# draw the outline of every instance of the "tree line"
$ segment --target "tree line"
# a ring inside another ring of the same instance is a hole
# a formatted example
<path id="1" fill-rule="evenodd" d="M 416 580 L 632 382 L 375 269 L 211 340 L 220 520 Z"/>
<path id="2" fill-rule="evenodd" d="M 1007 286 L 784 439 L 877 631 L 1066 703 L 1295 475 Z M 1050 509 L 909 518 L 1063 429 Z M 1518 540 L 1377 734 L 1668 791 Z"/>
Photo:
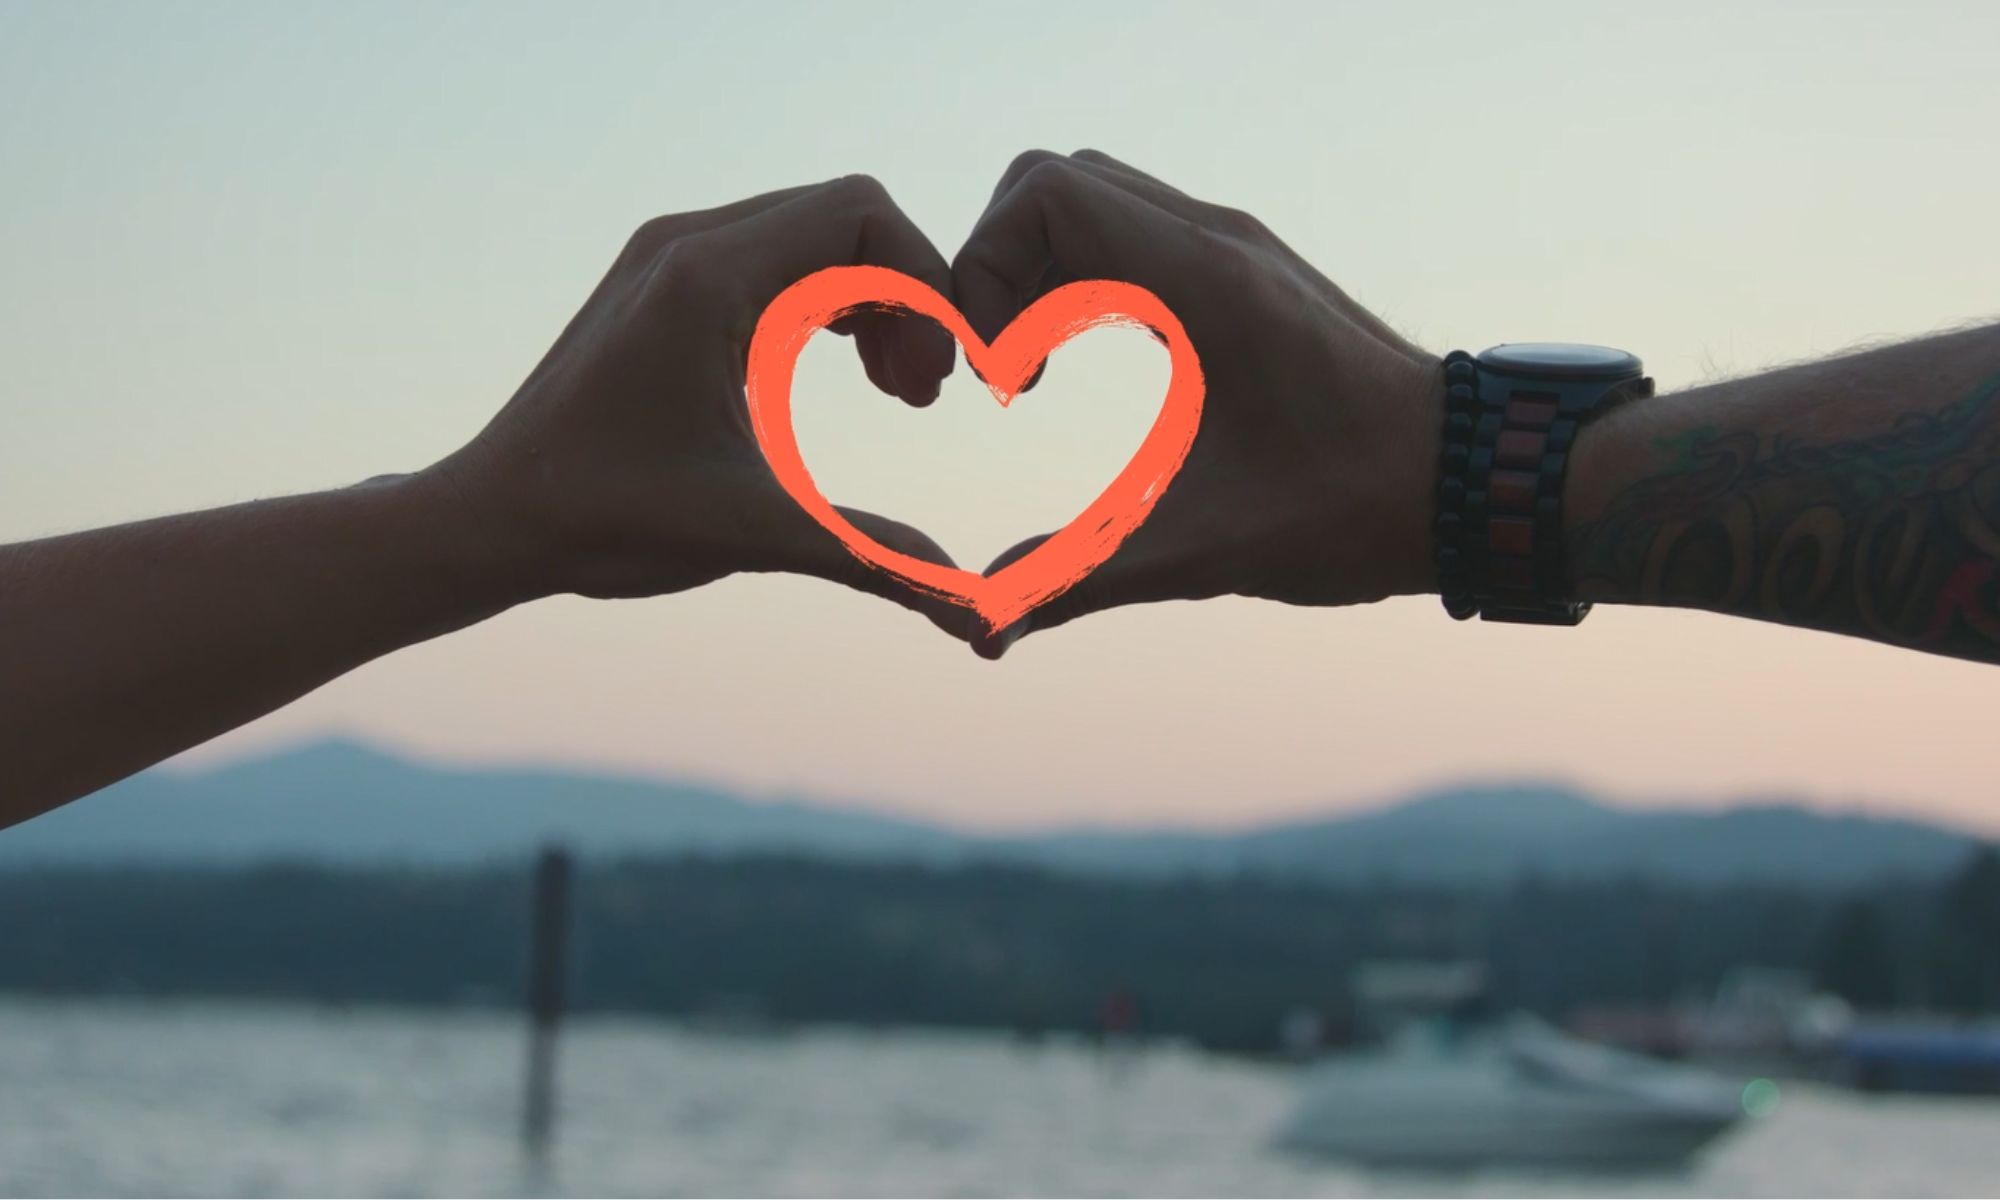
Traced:
<path id="1" fill-rule="evenodd" d="M 1946 881 L 1902 881 L 1842 895 L 1773 885 L 1691 887 L 1638 878 L 1589 882 L 1528 878 L 1498 889 L 1292 881 L 1252 877 L 1133 882 L 990 864 L 959 867 L 842 863 L 781 856 L 584 861 L 576 870 L 571 1002 L 576 1010 L 738 1020 L 1091 1031 L 1109 994 L 1134 997 L 1144 1029 L 1234 1051 L 1269 1049 L 1281 1015 L 1304 1005 L 1338 1019 L 1351 1012 L 1347 978 L 1358 963 L 1397 959 L 1472 959 L 1487 963 L 1495 1003 L 1559 1018 L 1580 1005 L 1656 1005 L 1707 995 L 1729 968 L 1751 965 L 1801 969 L 1863 1008 L 1923 1007 L 1956 1012 L 2000 1011 L 2000 856 L 1983 849 Z M 523 994 L 531 874 L 526 863 L 447 871 L 278 864 L 235 868 L 60 868 L 0 872 L 0 990 L 51 995 L 221 996 L 421 1005 L 515 1005 Z"/>

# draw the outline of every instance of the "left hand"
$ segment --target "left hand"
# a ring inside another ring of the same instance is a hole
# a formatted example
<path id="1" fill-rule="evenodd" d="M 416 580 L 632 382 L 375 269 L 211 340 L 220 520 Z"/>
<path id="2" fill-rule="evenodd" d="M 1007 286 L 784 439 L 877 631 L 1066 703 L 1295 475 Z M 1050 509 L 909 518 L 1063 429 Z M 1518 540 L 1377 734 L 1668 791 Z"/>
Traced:
<path id="1" fill-rule="evenodd" d="M 823 267 L 862 264 L 893 268 L 945 290 L 951 285 L 945 260 L 873 179 L 851 176 L 702 211 L 657 218 L 640 227 L 586 303 L 510 401 L 469 445 L 425 474 L 460 498 L 484 538 L 503 548 L 522 595 L 575 592 L 594 597 L 635 597 L 687 590 L 736 572 L 788 571 L 826 578 L 918 610 L 953 636 L 967 636 L 969 613 L 862 563 L 794 502 L 776 481 L 751 430 L 744 398 L 745 355 L 757 319 L 771 300 L 789 284 Z M 831 327 L 855 338 L 864 367 L 878 388 L 918 407 L 934 401 L 957 353 L 949 335 L 932 321 L 907 315 L 861 314 Z M 951 561 L 933 540 L 910 526 L 872 513 L 842 510 L 865 533 L 893 549 L 940 564 Z"/>

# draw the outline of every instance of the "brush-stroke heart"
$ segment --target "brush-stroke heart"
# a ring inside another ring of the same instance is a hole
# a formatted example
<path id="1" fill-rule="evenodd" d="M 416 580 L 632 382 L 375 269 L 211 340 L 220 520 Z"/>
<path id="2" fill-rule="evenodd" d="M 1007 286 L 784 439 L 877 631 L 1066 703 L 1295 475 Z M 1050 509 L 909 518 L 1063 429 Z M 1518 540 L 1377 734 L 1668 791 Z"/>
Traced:
<path id="1" fill-rule="evenodd" d="M 926 593 L 972 608 L 996 632 L 1067 590 L 1103 562 L 1143 522 L 1185 459 L 1198 428 L 1205 390 L 1199 360 L 1178 319 L 1152 292 L 1132 284 L 1089 280 L 1060 287 L 1023 311 L 990 346 L 977 336 L 953 304 L 921 281 L 884 267 L 849 266 L 824 269 L 800 280 L 775 297 L 759 319 L 747 358 L 746 397 L 755 435 L 778 480 L 795 501 L 863 561 Z M 886 309 L 909 310 L 935 319 L 958 339 L 970 364 L 1005 408 L 1049 353 L 1084 331 L 1120 323 L 1145 327 L 1156 333 L 1169 351 L 1172 375 L 1158 418 L 1129 463 L 1085 511 L 1025 556 L 989 576 L 925 561 L 884 547 L 848 522 L 818 489 L 799 451 L 792 419 L 791 392 L 797 356 L 814 333 L 851 312 Z"/>

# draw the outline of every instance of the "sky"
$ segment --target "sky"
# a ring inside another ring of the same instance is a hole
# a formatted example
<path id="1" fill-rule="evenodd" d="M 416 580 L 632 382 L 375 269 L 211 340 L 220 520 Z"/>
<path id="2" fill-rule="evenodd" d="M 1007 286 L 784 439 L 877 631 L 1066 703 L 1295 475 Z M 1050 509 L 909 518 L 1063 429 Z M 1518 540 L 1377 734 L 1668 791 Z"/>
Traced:
<path id="1" fill-rule="evenodd" d="M 1250 210 L 1357 298 L 1434 352 L 1522 340 L 1592 341 L 1638 352 L 1665 390 L 2000 315 L 1998 6 L 1983 3 L 1090 5 L 23 4 L 0 0 L 0 542 L 418 470 L 464 444 L 507 399 L 643 219 L 854 172 L 874 174 L 949 257 L 1016 152 L 1099 147 L 1204 198 Z M 1847 639 L 1694 613 L 1602 607 L 1574 631 L 1451 622 L 1432 598 L 1320 611 L 1236 599 L 1113 611 L 1029 639 L 990 664 L 903 611 L 816 580 L 756 575 L 653 601 L 550 599 L 374 663 L 184 758 L 207 764 L 333 733 L 448 762 L 544 762 L 807 794 L 974 827 L 1158 823 L 1221 826 L 1377 804 L 1414 788 L 1487 778 L 1564 779 L 1626 803 L 1708 805 L 1761 796 L 2000 828 L 1999 672 Z M 826 494 L 923 525 L 965 564 L 1069 519 L 1117 472 L 1152 419 L 1166 362 L 1142 337 L 1105 330 L 1059 351 L 1043 386 L 1003 412 L 962 369 L 923 413 L 872 392 L 843 342 L 808 347 L 795 393 L 801 443 Z"/>

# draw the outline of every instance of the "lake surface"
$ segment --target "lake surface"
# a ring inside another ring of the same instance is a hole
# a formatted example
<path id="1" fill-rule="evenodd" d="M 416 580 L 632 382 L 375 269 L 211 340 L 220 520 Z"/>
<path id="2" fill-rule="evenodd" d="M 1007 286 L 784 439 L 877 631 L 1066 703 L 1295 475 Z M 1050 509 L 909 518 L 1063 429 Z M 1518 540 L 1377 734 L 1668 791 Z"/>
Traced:
<path id="1" fill-rule="evenodd" d="M 818 1031 L 755 1037 L 706 1034 L 663 1023 L 607 1019 L 575 1021 L 563 1033 L 559 1143 L 550 1166 L 537 1175 L 516 1143 L 524 1043 L 522 1023 L 505 1015 L 326 1010 L 242 1005 L 0 1001 L 0 1192 L 7 1195 L 146 1194 L 530 1195 L 535 1194 L 830 1194 L 1393 1195 L 1400 1194 L 1975 1195 L 2000 1189 L 2000 1101 L 1869 1098 L 1789 1086 L 1776 1113 L 1748 1124 L 1682 1175 L 1619 1179 L 1491 1173 L 1468 1176 L 1374 1173 L 1292 1157 L 1267 1146 L 1292 1097 L 1287 1070 L 1167 1048 L 1108 1058 L 1088 1046 L 979 1035 Z"/>

